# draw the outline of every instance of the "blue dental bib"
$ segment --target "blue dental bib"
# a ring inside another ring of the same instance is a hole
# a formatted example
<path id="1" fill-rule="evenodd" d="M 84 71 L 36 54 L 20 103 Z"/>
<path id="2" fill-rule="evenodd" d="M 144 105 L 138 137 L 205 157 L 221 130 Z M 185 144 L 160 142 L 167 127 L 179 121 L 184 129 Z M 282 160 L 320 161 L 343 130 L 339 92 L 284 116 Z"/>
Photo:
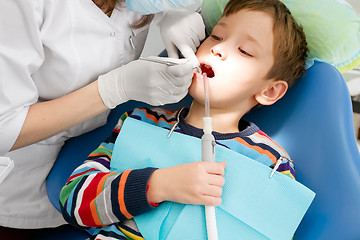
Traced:
<path id="1" fill-rule="evenodd" d="M 277 172 L 269 179 L 272 169 L 250 158 L 224 147 L 216 145 L 216 162 L 227 161 L 225 172 L 225 183 L 223 187 L 222 202 L 220 206 L 216 208 L 216 217 L 219 239 L 223 240 L 227 239 L 260 240 L 264 239 L 279 240 L 291 239 L 306 212 L 315 196 L 314 192 L 298 182 L 281 173 Z M 128 117 L 124 123 L 115 144 L 111 162 L 111 169 L 121 172 L 130 169 L 136 169 L 148 167 L 166 168 L 172 166 L 201 160 L 201 139 L 175 132 L 168 138 L 169 130 Z M 163 202 L 155 210 L 133 217 L 141 233 L 146 240 L 158 240 L 167 239 L 171 240 L 184 239 L 202 240 L 207 239 L 206 231 L 204 206 L 192 205 L 187 205 L 171 202 Z"/>

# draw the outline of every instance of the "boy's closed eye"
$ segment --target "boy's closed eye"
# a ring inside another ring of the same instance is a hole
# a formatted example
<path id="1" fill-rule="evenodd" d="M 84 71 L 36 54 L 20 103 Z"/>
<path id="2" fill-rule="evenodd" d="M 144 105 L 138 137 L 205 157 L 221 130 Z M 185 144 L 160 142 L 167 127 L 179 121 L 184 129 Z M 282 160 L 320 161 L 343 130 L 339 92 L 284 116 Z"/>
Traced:
<path id="1" fill-rule="evenodd" d="M 246 56 L 253 57 L 253 55 L 249 53 L 245 50 L 239 47 L 238 49 L 240 53 Z"/>
<path id="2" fill-rule="evenodd" d="M 240 47 L 238 49 L 241 54 L 246 56 L 253 57 L 253 55 L 247 51 Z M 221 41 L 224 40 L 220 37 L 214 34 L 211 34 L 210 36 L 213 40 L 217 41 Z"/>
<path id="3" fill-rule="evenodd" d="M 216 36 L 218 35 L 211 34 L 213 35 L 210 35 L 211 38 L 216 41 L 221 41 L 222 39 L 223 38 Z"/>

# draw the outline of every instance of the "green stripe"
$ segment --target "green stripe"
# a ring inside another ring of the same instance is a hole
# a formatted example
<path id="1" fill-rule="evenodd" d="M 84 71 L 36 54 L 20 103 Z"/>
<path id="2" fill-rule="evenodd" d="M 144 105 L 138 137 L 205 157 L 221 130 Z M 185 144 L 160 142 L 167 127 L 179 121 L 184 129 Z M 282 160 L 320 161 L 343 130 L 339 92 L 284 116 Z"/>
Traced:
<path id="1" fill-rule="evenodd" d="M 111 156 L 112 155 L 112 151 L 104 147 L 100 147 L 98 148 L 92 152 L 92 154 L 99 153 L 103 153 Z"/>
<path id="2" fill-rule="evenodd" d="M 127 112 L 123 114 L 120 118 L 120 120 L 124 121 L 128 116 L 128 113 Z"/>
<path id="3" fill-rule="evenodd" d="M 62 205 L 63 207 L 65 203 L 69 196 L 76 187 L 77 183 L 83 178 L 79 177 L 77 178 L 62 188 L 61 193 L 60 191 L 60 196 L 59 198 Z"/>

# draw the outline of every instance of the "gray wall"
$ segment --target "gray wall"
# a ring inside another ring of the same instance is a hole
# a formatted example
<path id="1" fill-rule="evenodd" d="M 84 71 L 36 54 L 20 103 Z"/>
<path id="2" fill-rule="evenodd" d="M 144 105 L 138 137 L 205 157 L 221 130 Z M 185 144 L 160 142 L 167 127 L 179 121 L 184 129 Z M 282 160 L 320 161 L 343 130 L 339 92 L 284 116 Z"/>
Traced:
<path id="1" fill-rule="evenodd" d="M 360 0 L 345 0 L 359 13 L 360 13 Z"/>

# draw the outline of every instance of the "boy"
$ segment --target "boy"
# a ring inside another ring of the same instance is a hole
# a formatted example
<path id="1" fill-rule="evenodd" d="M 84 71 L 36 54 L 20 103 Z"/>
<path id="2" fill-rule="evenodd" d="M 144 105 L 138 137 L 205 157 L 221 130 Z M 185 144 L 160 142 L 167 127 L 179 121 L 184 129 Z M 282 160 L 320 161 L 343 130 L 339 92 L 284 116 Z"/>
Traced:
<path id="1" fill-rule="evenodd" d="M 272 168 L 279 159 L 283 162 L 277 170 L 294 178 L 294 172 L 291 160 L 287 153 L 253 124 L 242 119 L 243 115 L 255 106 L 273 104 L 285 94 L 287 89 L 303 74 L 307 52 L 305 37 L 302 28 L 298 26 L 285 6 L 279 0 L 230 0 L 226 6 L 222 17 L 209 36 L 201 45 L 196 53 L 203 71 L 209 75 L 211 116 L 213 120 L 213 133 L 217 143 L 245 155 L 249 149 L 257 154 L 254 159 Z M 67 221 L 78 226 L 97 227 L 94 238 L 102 239 L 110 236 L 116 239 L 143 239 L 131 217 L 147 211 L 163 201 L 171 201 L 187 204 L 219 206 L 221 202 L 222 187 L 224 183 L 225 162 L 219 163 L 199 162 L 184 164 L 162 169 L 151 168 L 128 170 L 122 173 L 110 172 L 110 163 L 115 140 L 121 132 L 121 127 L 126 118 L 130 117 L 169 129 L 176 123 L 175 131 L 201 138 L 202 134 L 202 119 L 204 115 L 204 94 L 202 78 L 194 77 L 188 92 L 194 99 L 190 108 L 172 112 L 157 108 L 153 109 L 138 109 L 124 114 L 108 139 L 88 157 L 87 161 L 75 170 L 61 193 L 60 199 L 64 216 Z"/>

